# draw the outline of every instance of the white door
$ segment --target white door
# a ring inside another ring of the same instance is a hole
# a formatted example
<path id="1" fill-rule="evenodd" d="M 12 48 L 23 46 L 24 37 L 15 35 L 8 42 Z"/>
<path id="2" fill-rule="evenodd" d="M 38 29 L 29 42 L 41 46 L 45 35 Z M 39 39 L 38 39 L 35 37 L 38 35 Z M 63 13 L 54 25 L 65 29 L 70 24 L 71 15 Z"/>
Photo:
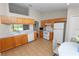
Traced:
<path id="1" fill-rule="evenodd" d="M 75 33 L 78 32 L 79 32 L 79 17 L 71 17 L 69 21 L 69 33 L 68 37 L 69 35 L 69 40 L 71 40 Z"/>

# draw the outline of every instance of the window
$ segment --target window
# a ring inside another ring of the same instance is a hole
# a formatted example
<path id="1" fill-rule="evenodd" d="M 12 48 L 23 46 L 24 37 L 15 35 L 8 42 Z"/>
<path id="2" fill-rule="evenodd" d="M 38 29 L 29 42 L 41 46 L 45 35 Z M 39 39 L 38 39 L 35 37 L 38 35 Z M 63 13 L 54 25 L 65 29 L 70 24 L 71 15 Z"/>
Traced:
<path id="1" fill-rule="evenodd" d="M 12 24 L 12 30 L 14 31 L 18 31 L 29 30 L 29 28 L 30 30 L 29 25 L 19 24 Z"/>
<path id="2" fill-rule="evenodd" d="M 22 31 L 23 29 L 23 25 L 21 24 L 13 24 L 13 31 Z"/>
<path id="3" fill-rule="evenodd" d="M 23 30 L 29 30 L 29 25 L 23 25 Z"/>

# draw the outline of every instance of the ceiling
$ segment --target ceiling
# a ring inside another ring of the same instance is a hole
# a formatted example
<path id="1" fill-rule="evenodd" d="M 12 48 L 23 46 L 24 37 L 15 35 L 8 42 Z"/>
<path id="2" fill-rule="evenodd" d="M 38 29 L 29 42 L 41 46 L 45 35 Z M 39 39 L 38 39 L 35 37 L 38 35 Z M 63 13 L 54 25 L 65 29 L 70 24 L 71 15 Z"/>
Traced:
<path id="1" fill-rule="evenodd" d="M 79 3 L 72 3 L 68 6 L 71 7 L 79 7 Z"/>
<path id="2" fill-rule="evenodd" d="M 67 4 L 65 3 L 30 3 L 29 5 L 34 9 L 35 9 L 41 12 L 45 12 L 54 11 L 58 11 L 67 10 Z"/>
<path id="3" fill-rule="evenodd" d="M 25 7 L 29 7 L 34 9 L 40 12 L 45 12 L 58 11 L 64 11 L 62 10 L 67 11 L 67 7 L 77 7 L 75 6 L 79 7 L 79 3 L 69 3 L 67 6 L 67 3 L 15 3 L 18 5 Z"/>

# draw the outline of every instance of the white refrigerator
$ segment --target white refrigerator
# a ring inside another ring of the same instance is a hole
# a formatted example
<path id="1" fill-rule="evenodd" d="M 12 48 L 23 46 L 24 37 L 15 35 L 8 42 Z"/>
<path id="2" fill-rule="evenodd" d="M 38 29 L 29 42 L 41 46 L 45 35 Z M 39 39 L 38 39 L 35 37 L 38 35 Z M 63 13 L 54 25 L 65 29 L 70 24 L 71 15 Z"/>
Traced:
<path id="1" fill-rule="evenodd" d="M 54 32 L 53 45 L 53 49 L 56 49 L 57 45 L 57 43 L 61 43 L 60 44 L 63 42 L 64 30 L 64 23 L 55 23 L 54 26 Z"/>

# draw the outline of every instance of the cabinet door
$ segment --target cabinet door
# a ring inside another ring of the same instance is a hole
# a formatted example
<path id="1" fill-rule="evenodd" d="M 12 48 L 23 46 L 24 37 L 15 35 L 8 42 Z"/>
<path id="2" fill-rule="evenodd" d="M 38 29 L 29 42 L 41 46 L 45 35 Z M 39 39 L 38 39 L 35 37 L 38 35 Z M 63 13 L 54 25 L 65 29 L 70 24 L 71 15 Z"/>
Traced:
<path id="1" fill-rule="evenodd" d="M 22 19 L 23 24 L 29 24 L 28 20 L 29 21 L 30 20 Z"/>
<path id="2" fill-rule="evenodd" d="M 22 35 L 18 35 L 14 37 L 16 47 L 17 46 L 21 45 L 27 43 L 28 43 L 28 39 L 26 34 Z"/>
<path id="3" fill-rule="evenodd" d="M 15 24 L 16 22 L 16 18 L 12 17 L 10 17 L 2 16 L 1 19 L 1 23 L 6 24 Z"/>
<path id="4" fill-rule="evenodd" d="M 38 39 L 37 38 L 37 32 L 34 32 L 34 40 Z"/>
<path id="5" fill-rule="evenodd" d="M 25 33 L 25 35 L 21 35 L 20 38 L 21 38 L 20 41 L 21 39 L 21 44 L 29 43 L 28 42 L 28 37 Z"/>
<path id="6" fill-rule="evenodd" d="M 0 53 L 1 51 L 1 39 L 0 41 Z"/>
<path id="7" fill-rule="evenodd" d="M 0 17 L 0 25 L 1 23 L 1 15 Z"/>
<path id="8" fill-rule="evenodd" d="M 40 31 L 40 38 L 43 38 L 43 33 L 44 32 Z"/>
<path id="9" fill-rule="evenodd" d="M 1 51 L 5 51 L 9 49 L 14 48 L 15 44 L 14 43 L 13 37 L 9 37 L 11 38 L 7 38 L 1 39 Z"/>
<path id="10" fill-rule="evenodd" d="M 17 22 L 15 17 L 8 17 L 9 24 L 16 24 Z"/>
<path id="11" fill-rule="evenodd" d="M 34 23 L 33 19 L 27 18 L 23 18 L 22 20 L 23 24 L 34 24 Z"/>
<path id="12" fill-rule="evenodd" d="M 17 46 L 21 45 L 21 37 L 19 36 L 15 36 L 14 38 L 15 42 L 16 47 Z"/>
<path id="13" fill-rule="evenodd" d="M 6 24 L 10 22 L 8 18 L 8 17 L 1 16 L 1 23 Z"/>
<path id="14" fill-rule="evenodd" d="M 19 24 L 23 24 L 22 21 L 24 19 L 20 18 L 16 18 L 16 23 Z"/>
<path id="15" fill-rule="evenodd" d="M 50 41 L 54 40 L 53 39 L 53 32 L 50 32 Z"/>

